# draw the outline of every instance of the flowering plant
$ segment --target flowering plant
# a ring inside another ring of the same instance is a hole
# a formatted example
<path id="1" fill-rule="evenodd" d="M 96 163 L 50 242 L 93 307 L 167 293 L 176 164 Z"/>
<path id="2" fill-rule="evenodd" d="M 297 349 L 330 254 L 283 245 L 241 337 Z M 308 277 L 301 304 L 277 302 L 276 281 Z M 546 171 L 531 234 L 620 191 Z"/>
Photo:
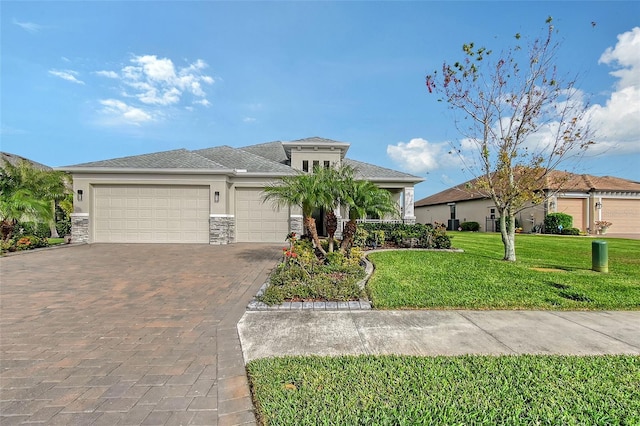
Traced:
<path id="1" fill-rule="evenodd" d="M 596 227 L 599 232 L 606 232 L 606 231 L 612 224 L 612 223 L 607 221 L 601 220 L 603 221 L 595 221 L 595 223 Z"/>
<path id="2" fill-rule="evenodd" d="M 607 228 L 611 226 L 612 224 L 611 222 L 605 221 L 596 221 L 595 224 L 598 228 L 599 229 Z"/>

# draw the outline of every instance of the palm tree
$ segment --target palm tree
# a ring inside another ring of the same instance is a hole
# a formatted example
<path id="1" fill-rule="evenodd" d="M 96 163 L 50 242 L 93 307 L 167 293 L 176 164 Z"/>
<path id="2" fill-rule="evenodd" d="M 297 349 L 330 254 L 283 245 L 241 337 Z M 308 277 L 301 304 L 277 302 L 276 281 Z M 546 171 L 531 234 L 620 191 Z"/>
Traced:
<path id="1" fill-rule="evenodd" d="M 313 213 L 316 209 L 330 204 L 329 200 L 330 196 L 323 181 L 324 173 L 314 173 L 310 174 L 302 173 L 291 176 L 285 176 L 280 178 L 278 182 L 265 187 L 262 197 L 263 202 L 270 201 L 278 207 L 298 206 L 302 209 L 304 227 L 311 237 L 318 250 L 324 255 L 327 255 L 320 242 Z"/>
<path id="2" fill-rule="evenodd" d="M 365 218 L 369 215 L 381 217 L 388 215 L 398 216 L 399 213 L 397 204 L 393 200 L 389 191 L 380 188 L 370 181 L 360 180 L 351 180 L 345 183 L 345 188 L 343 201 L 349 209 L 349 221 L 345 227 L 341 247 L 343 254 L 352 245 L 357 225 L 356 220 Z"/>
<path id="3" fill-rule="evenodd" d="M 318 178 L 327 195 L 321 199 L 326 203 L 321 206 L 325 211 L 325 223 L 329 241 L 328 252 L 334 252 L 334 237 L 338 227 L 337 218 L 334 211 L 340 204 L 344 196 L 345 189 L 347 183 L 353 180 L 356 170 L 350 166 L 344 165 L 337 168 L 315 168 L 314 173 Z"/>
<path id="4" fill-rule="evenodd" d="M 7 161 L 0 169 L 1 180 L 0 197 L 0 219 L 2 223 L 2 236 L 5 240 L 11 238 L 15 227 L 20 221 L 39 221 L 49 223 L 53 238 L 58 235 L 55 226 L 55 203 L 63 199 L 68 191 L 67 181 L 68 177 L 65 173 L 58 171 L 44 170 L 36 168 L 26 161 L 23 160 L 14 165 Z"/>

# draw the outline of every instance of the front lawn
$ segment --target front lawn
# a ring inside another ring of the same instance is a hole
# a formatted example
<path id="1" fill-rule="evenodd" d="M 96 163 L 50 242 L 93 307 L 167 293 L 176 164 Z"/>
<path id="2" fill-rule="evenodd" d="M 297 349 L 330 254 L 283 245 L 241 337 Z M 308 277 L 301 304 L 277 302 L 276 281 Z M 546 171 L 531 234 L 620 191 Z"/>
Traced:
<path id="1" fill-rule="evenodd" d="M 259 420 L 265 425 L 405 425 L 498 424 L 521 425 L 541 424 L 584 425 L 640 425 L 640 356 L 591 356 L 587 357 L 537 356 L 499 356 L 416 357 L 382 356 L 361 356 L 357 357 L 293 357 L 255 360 L 247 366 Z"/>
<path id="2" fill-rule="evenodd" d="M 591 271 L 591 248 L 592 238 L 525 234 L 516 236 L 517 262 L 513 263 L 501 261 L 503 249 L 499 234 L 454 232 L 453 247 L 464 249 L 464 253 L 413 251 L 395 251 L 371 253 L 369 257 L 376 269 L 367 286 L 373 306 L 379 309 L 418 308 L 441 309 L 498 309 L 633 310 L 640 309 L 640 241 L 625 239 L 607 238 L 609 258 L 609 274 Z"/>

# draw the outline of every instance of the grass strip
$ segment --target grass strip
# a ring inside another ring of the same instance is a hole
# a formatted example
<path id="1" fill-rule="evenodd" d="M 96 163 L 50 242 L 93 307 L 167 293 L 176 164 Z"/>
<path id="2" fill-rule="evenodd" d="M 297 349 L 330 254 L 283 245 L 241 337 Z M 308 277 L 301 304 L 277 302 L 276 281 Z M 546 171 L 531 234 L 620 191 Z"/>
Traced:
<path id="1" fill-rule="evenodd" d="M 292 357 L 262 359 L 250 362 L 247 367 L 259 421 L 265 425 L 488 425 L 502 424 L 517 425 L 545 424 L 554 425 L 640 425 L 640 356 L 525 356 L 477 356 L 431 357 L 394 356 Z"/>
<path id="2" fill-rule="evenodd" d="M 502 246 L 499 234 L 485 233 L 453 233 L 455 246 L 463 249 L 465 253 L 432 252 L 403 250 L 373 253 L 368 256 L 376 268 L 366 287 L 375 309 L 425 308 L 434 309 L 528 309 L 589 310 L 640 310 L 640 240 L 608 239 L 609 273 L 591 271 L 591 238 L 558 236 L 516 235 L 518 262 L 502 262 Z"/>

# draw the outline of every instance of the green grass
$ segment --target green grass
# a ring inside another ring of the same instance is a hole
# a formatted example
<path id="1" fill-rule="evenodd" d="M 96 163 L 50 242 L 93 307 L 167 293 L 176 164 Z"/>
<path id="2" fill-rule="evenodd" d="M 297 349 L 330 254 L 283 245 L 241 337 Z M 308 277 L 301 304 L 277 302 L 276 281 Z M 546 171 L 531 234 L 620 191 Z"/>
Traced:
<path id="1" fill-rule="evenodd" d="M 491 425 L 499 424 L 520 425 L 636 425 L 640 424 L 640 356 L 601 356 L 579 357 L 545 356 L 503 356 L 413 357 L 383 356 L 361 356 L 357 357 L 297 357 L 262 359 L 249 363 L 247 367 L 259 418 L 264 425 Z"/>
<path id="2" fill-rule="evenodd" d="M 65 242 L 64 238 L 47 238 L 49 245 L 54 246 L 52 245 L 57 245 L 64 244 Z"/>
<path id="3" fill-rule="evenodd" d="M 549 309 L 572 310 L 640 310 L 640 240 L 608 238 L 609 273 L 592 272 L 591 245 L 593 238 L 537 235 L 516 235 L 517 262 L 502 262 L 503 248 L 499 234 L 487 233 L 452 233 L 454 247 L 463 249 L 464 253 L 414 251 L 395 251 L 371 253 L 369 257 L 376 269 L 367 286 L 373 306 L 379 309 L 425 308 L 434 309 Z M 531 268 L 541 268 L 553 270 L 538 271 Z"/>

